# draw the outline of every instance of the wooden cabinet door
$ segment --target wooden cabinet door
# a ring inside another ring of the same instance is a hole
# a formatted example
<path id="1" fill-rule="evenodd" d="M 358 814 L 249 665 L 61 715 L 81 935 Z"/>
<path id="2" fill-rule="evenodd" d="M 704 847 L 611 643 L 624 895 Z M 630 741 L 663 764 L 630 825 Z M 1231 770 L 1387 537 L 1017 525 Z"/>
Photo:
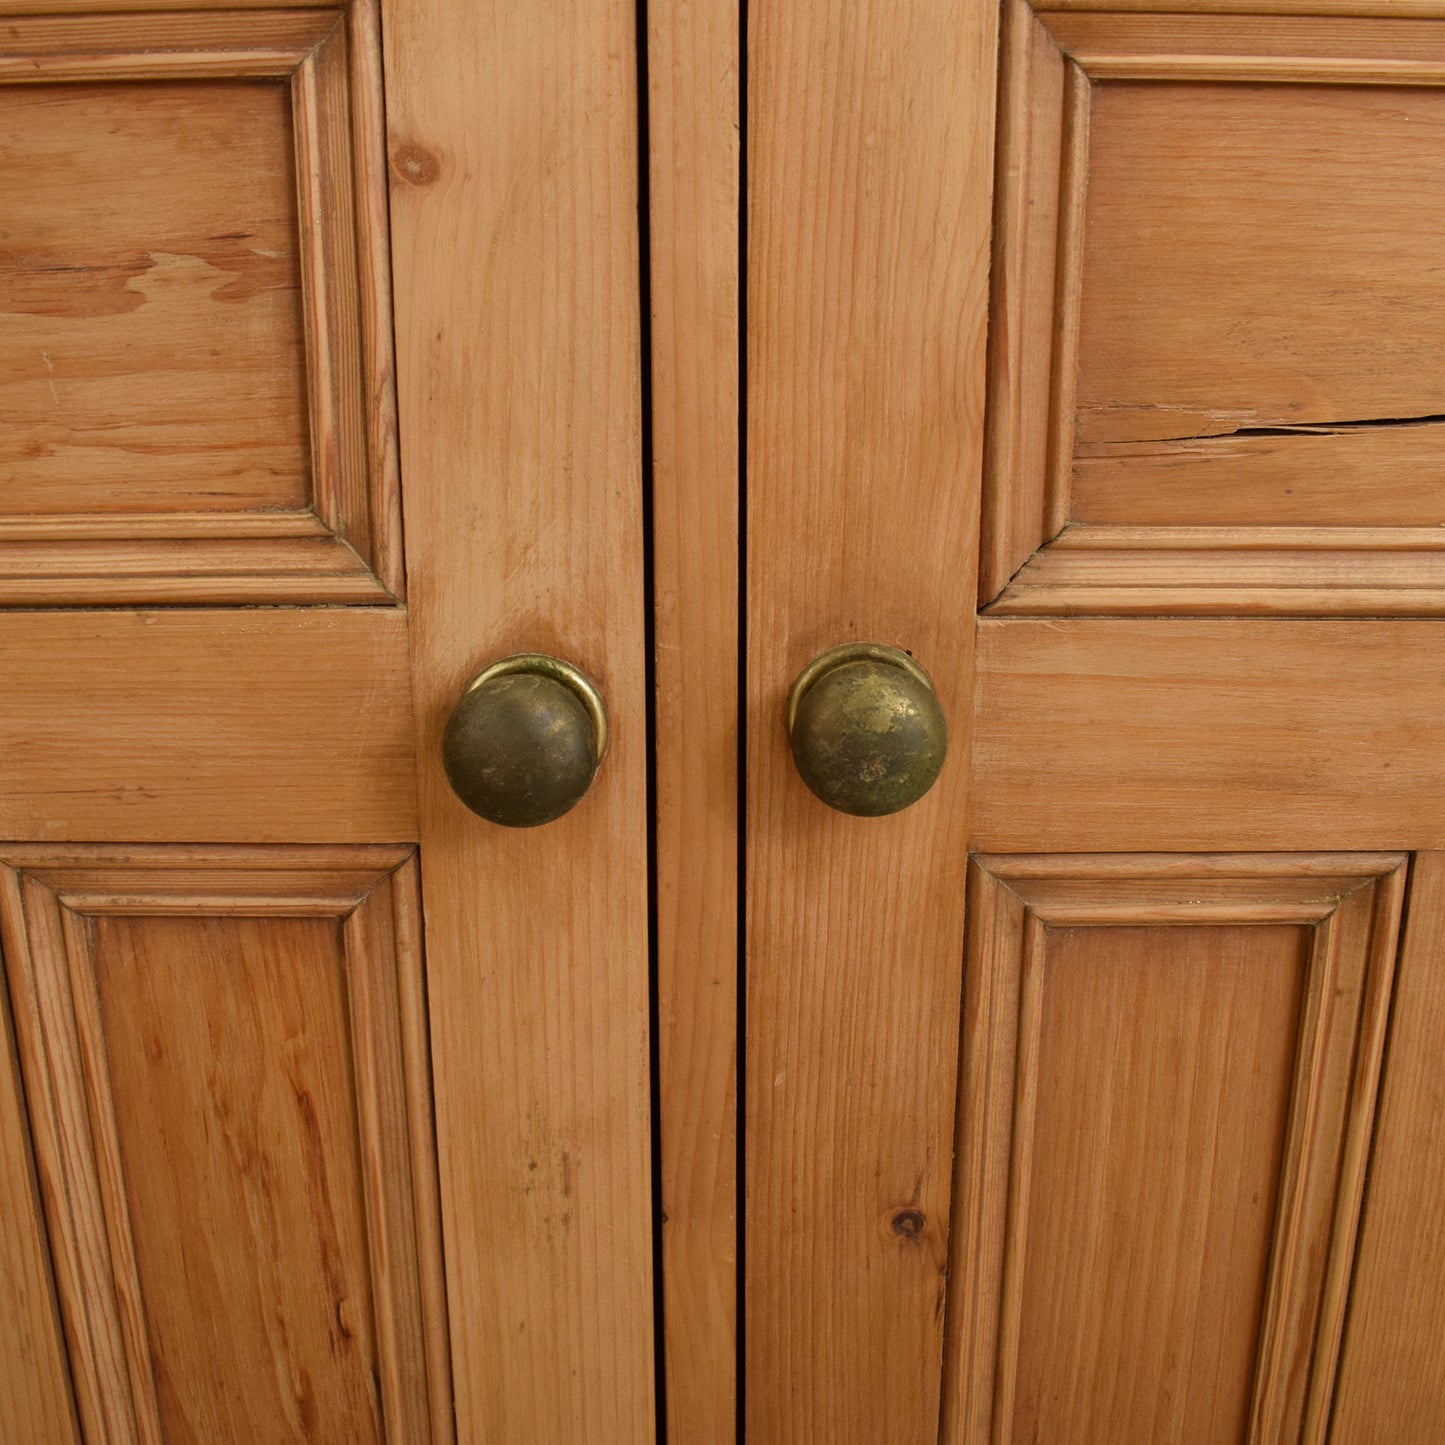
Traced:
<path id="1" fill-rule="evenodd" d="M 4 0 L 0 24 L 0 918 L 9 1008 L 0 1046 L 0 1433 L 7 1444 L 648 1440 L 653 1430 L 636 66 L 631 8 L 479 5 L 449 0 L 343 0 L 336 4 Z M 612 748 L 590 794 L 562 821 L 526 833 L 485 824 L 451 796 L 440 767 L 440 731 L 465 682 L 483 663 L 518 650 L 559 653 L 597 680 L 612 718 Z"/>
<path id="2" fill-rule="evenodd" d="M 1441 688 L 1445 288 L 1445 6 L 1346 0 L 981 0 L 748 6 L 746 159 L 747 909 L 743 1417 L 750 1440 L 1102 1445 L 1370 1441 L 1425 1445 L 1445 1431 L 1441 912 L 1445 744 Z M 941 780 L 917 806 L 884 819 L 832 814 L 805 789 L 790 761 L 782 708 L 793 677 L 823 648 L 857 639 L 909 649 L 932 675 L 953 735 Z"/>

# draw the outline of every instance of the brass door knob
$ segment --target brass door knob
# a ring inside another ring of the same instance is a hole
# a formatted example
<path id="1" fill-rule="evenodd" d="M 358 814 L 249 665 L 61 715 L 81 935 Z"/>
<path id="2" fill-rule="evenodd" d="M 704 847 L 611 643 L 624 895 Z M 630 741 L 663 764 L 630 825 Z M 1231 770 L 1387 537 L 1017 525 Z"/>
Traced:
<path id="1" fill-rule="evenodd" d="M 460 800 L 476 814 L 502 826 L 531 827 L 549 822 L 568 812 L 585 794 L 608 748 L 606 709 L 596 688 L 577 667 L 546 654 L 518 654 L 495 661 L 471 680 L 450 716 L 443 739 L 443 762 L 448 780 Z"/>
<path id="2" fill-rule="evenodd" d="M 928 792 L 940 773 L 947 751 L 947 724 L 927 673 L 909 654 L 883 644 L 855 643 L 833 648 L 817 656 L 796 679 L 787 702 L 787 726 L 794 760 L 805 783 L 824 803 L 843 812 L 861 816 L 883 816 L 910 806 Z"/>

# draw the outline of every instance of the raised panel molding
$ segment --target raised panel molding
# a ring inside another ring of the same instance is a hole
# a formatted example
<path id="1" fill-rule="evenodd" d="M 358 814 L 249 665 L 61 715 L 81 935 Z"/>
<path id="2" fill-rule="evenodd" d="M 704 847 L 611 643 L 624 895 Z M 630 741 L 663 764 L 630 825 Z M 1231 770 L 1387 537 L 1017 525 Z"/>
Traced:
<path id="1" fill-rule="evenodd" d="M 1390 6 L 1397 19 L 1382 25 L 1383 7 L 1369 4 L 1136 6 L 1007 2 L 1004 12 L 980 600 L 993 615 L 1440 615 L 1445 612 L 1445 540 L 1437 480 L 1445 455 L 1445 424 L 1426 395 L 1439 301 L 1434 290 L 1405 308 L 1419 341 L 1375 348 L 1355 369 L 1362 382 L 1309 382 L 1270 415 L 1145 404 L 1112 416 L 1080 392 L 1091 176 L 1101 157 L 1091 138 L 1101 87 L 1141 81 L 1200 87 L 1195 112 L 1215 93 L 1257 112 L 1254 123 L 1288 125 L 1283 87 L 1393 87 L 1424 94 L 1410 115 L 1371 121 L 1393 135 L 1422 136 L 1445 105 L 1445 35 L 1425 16 L 1441 14 L 1440 6 Z M 1354 200 L 1404 230 L 1348 266 L 1378 269 L 1390 288 L 1434 285 L 1409 264 L 1409 243 L 1438 233 L 1429 208 L 1438 187 L 1419 175 L 1384 204 Z M 1360 346 L 1356 303 L 1338 299 L 1302 316 L 1299 331 L 1323 324 L 1313 356 Z M 1178 167 L 1200 194 L 1242 159 L 1231 152 L 1195 168 L 1181 152 Z M 1330 16 L 1197 13 L 1215 10 L 1329 10 Z M 1250 120 L 1219 118 L 1220 127 L 1250 142 Z M 1357 141 L 1377 153 L 1401 148 L 1387 138 Z M 1141 116 L 1132 134 L 1159 134 L 1155 119 Z M 1296 282 L 1305 296 L 1317 282 L 1306 264 Z M 1415 169 L 1434 164 L 1422 139 Z M 1224 198 L 1219 213 L 1240 212 L 1237 201 Z M 1330 297 L 1359 289 L 1340 283 Z"/>
<path id="2" fill-rule="evenodd" d="M 347 7 L 266 12 L 213 8 L 164 14 L 14 17 L 0 36 L 0 132 L 10 133 L 4 174 L 25 203 L 11 212 L 0 262 L 0 407 L 6 414 L 7 505 L 0 514 L 0 606 L 394 602 L 403 587 L 397 466 L 379 37 L 375 0 L 356 0 Z"/>
<path id="3" fill-rule="evenodd" d="M 78 1410 L 86 1438 L 113 1442 L 315 1437 L 447 1445 L 452 1428 L 415 853 L 407 847 L 149 848 L 0 848 L 0 929 Z"/>
<path id="4" fill-rule="evenodd" d="M 1392 984 L 1407 858 L 1400 854 L 1139 855 L 978 856 L 972 862 L 942 1440 L 957 1445 L 1052 1439 L 1123 1444 L 1170 1438 L 1242 1438 L 1254 1445 L 1323 1441 L 1340 1341 Z"/>

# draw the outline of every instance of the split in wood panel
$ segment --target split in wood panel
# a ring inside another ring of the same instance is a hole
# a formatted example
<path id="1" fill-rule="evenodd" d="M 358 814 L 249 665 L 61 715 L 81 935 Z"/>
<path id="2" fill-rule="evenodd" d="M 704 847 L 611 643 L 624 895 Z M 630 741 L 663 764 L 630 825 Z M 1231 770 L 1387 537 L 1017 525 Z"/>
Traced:
<path id="1" fill-rule="evenodd" d="M 1430 260 L 1445 219 L 1445 40 L 1430 22 L 1186 14 L 1046 14 L 1015 0 L 1007 6 L 997 195 L 982 597 L 999 614 L 1098 612 L 1438 614 L 1445 610 L 1445 506 L 1438 480 L 1445 455 L 1445 279 Z"/>
<path id="2" fill-rule="evenodd" d="M 360 0 L 352 8 L 248 16 L 217 11 L 141 17 L 74 16 L 12 20 L 0 40 L 0 186 L 7 200 L 0 240 L 0 460 L 7 482 L 0 522 L 0 605 L 238 602 L 389 602 L 401 589 L 377 43 L 371 4 Z"/>
<path id="3" fill-rule="evenodd" d="M 1406 859 L 1403 855 L 980 856 L 972 870 L 949 1313 L 946 1442 L 1065 1440 L 1085 1445 L 1244 1440 L 1259 1445 L 1321 1440 L 1343 1317 L 1392 979 Z"/>
<path id="4" fill-rule="evenodd" d="M 446 1330 L 430 1105 L 415 857 L 410 848 L 4 848 L 0 924 L 79 1413 L 87 1436 L 119 1441 L 251 1442 L 337 1434 L 358 1442 L 451 1440 Z"/>

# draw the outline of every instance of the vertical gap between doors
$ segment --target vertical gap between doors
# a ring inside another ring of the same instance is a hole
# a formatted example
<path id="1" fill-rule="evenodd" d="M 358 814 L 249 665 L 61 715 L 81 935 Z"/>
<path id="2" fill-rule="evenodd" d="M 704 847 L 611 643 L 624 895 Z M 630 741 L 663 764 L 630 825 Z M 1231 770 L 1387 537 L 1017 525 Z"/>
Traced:
<path id="1" fill-rule="evenodd" d="M 660 1013 L 657 822 L 656 673 L 653 416 L 648 15 L 647 0 L 635 0 L 638 188 L 639 337 L 643 577 L 648 911 L 648 999 L 652 1279 L 656 1441 L 667 1445 L 667 1418 L 663 1259 L 663 1213 L 661 1132 Z"/>
<path id="2" fill-rule="evenodd" d="M 739 0 L 738 79 L 738 122 L 739 126 L 737 315 L 738 319 L 738 606 L 737 865 L 736 1092 L 736 1376 L 735 1429 L 738 1445 L 745 1440 L 746 1350 L 746 1212 L 747 1068 L 747 754 L 748 732 L 748 492 L 747 488 L 748 426 L 747 352 L 748 238 L 748 0 Z"/>

